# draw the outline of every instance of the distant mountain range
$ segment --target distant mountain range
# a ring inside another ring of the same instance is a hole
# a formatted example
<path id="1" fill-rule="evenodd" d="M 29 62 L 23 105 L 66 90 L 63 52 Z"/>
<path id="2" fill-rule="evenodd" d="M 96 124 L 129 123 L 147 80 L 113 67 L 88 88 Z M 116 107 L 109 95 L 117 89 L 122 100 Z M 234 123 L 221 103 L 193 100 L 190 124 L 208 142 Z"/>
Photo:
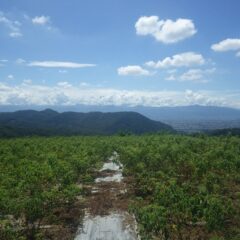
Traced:
<path id="1" fill-rule="evenodd" d="M 193 119 L 202 120 L 213 120 L 217 119 L 222 120 L 227 120 L 240 119 L 240 109 L 229 108 L 225 107 L 207 106 L 194 105 L 190 106 L 166 107 L 154 107 L 136 106 L 132 107 L 128 106 L 97 106 L 85 105 L 63 106 L 21 106 L 14 105 L 10 106 L 0 106 L 0 112 L 11 112 L 21 110 L 31 109 L 36 110 L 42 110 L 50 108 L 56 111 L 61 112 L 71 111 L 78 112 L 115 112 L 126 111 L 137 112 L 142 114 L 154 120 L 172 120 L 176 119 L 187 120 L 195 120 Z"/>
<path id="2" fill-rule="evenodd" d="M 0 136 L 5 137 L 24 136 L 39 135 L 43 136 L 60 135 L 110 135 L 120 133 L 130 133 L 139 134 L 166 131 L 174 132 L 173 128 L 166 124 L 156 121 L 151 120 L 141 114 L 134 112 L 119 112 L 111 113 L 93 112 L 87 113 L 67 112 L 59 113 L 50 109 L 47 109 L 42 111 L 28 110 L 4 113 L 0 113 Z"/>
<path id="3" fill-rule="evenodd" d="M 178 130 L 188 132 L 195 132 L 218 129 L 233 128 L 240 128 L 240 110 L 231 108 L 210 106 L 203 106 L 195 105 L 191 106 L 175 107 L 150 107 L 138 106 L 134 107 L 124 106 L 100 106 L 78 105 L 73 106 L 54 106 L 53 109 L 62 112 L 68 111 L 83 112 L 91 112 L 95 111 L 106 112 L 117 112 L 124 111 L 137 112 L 153 120 L 163 122 L 169 125 Z M 29 109 L 30 106 L 0 106 L 0 112 L 10 112 L 23 109 Z M 31 110 L 32 109 L 38 110 L 42 110 L 50 106 L 31 106 Z"/>

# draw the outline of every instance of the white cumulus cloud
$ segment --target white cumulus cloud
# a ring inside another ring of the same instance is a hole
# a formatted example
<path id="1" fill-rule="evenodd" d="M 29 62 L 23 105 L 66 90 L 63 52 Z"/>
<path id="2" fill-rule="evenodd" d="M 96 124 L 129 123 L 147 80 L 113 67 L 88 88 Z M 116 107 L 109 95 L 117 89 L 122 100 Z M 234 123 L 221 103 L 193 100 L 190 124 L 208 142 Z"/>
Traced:
<path id="1" fill-rule="evenodd" d="M 144 16 L 139 18 L 135 25 L 137 35 L 144 35 L 142 36 L 150 35 L 154 37 L 157 41 L 168 44 L 175 43 L 190 37 L 197 33 L 197 31 L 193 22 L 191 19 L 186 19 L 180 18 L 175 21 L 174 21 L 170 19 L 164 20 L 160 20 L 158 16 Z"/>
<path id="2" fill-rule="evenodd" d="M 41 15 L 43 16 L 37 16 L 32 19 L 32 23 L 36 25 L 45 25 L 50 23 L 50 18 L 51 17 L 47 16 Z"/>
<path id="3" fill-rule="evenodd" d="M 93 64 L 86 64 L 73 62 L 69 62 L 53 61 L 33 61 L 28 64 L 28 66 L 35 67 L 55 68 L 79 68 L 94 67 L 97 65 Z"/>
<path id="4" fill-rule="evenodd" d="M 171 57 L 167 57 L 164 59 L 156 62 L 152 61 L 147 62 L 146 64 L 148 67 L 159 68 L 166 68 L 175 67 L 173 68 L 182 67 L 190 67 L 196 65 L 203 65 L 206 61 L 202 55 L 197 53 L 191 52 L 187 52 L 179 54 L 178 54 Z"/>
<path id="5" fill-rule="evenodd" d="M 231 51 L 235 51 L 240 50 L 240 39 L 233 39 L 230 38 L 226 39 L 218 43 L 214 44 L 211 46 L 212 50 L 219 52 Z"/>
<path id="6" fill-rule="evenodd" d="M 16 61 L 16 64 L 20 65 L 26 63 L 26 61 L 24 59 L 20 58 L 19 57 Z"/>
<path id="7" fill-rule="evenodd" d="M 150 75 L 150 72 L 148 70 L 144 69 L 140 66 L 136 65 L 130 65 L 132 66 L 127 66 L 118 68 L 118 74 L 124 76 L 130 75 L 133 76 L 145 76 Z"/>
<path id="8" fill-rule="evenodd" d="M 70 86 L 68 82 L 63 82 L 54 86 L 48 86 L 29 84 L 23 84 L 12 86 L 0 82 L 0 105 L 74 105 L 78 104 L 97 105 L 114 105 L 119 106 L 123 105 L 134 106 L 153 106 L 157 107 L 162 106 L 181 106 L 197 104 L 204 105 L 211 105 L 235 107 L 240 108 L 240 91 L 231 92 L 227 91 L 218 92 L 210 91 L 194 91 L 190 90 L 184 91 L 153 91 L 145 90 L 147 91 L 131 90 L 122 90 L 107 88 L 100 88 L 76 86 Z"/>
<path id="9" fill-rule="evenodd" d="M 17 38 L 22 36 L 22 33 L 20 32 L 13 32 L 9 33 L 9 36 L 13 38 Z"/>

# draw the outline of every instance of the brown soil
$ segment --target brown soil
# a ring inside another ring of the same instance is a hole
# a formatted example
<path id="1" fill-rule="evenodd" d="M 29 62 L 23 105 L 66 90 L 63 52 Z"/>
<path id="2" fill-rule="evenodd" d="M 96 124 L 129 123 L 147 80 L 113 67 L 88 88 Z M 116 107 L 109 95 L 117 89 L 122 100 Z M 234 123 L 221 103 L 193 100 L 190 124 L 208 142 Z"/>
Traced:
<path id="1" fill-rule="evenodd" d="M 103 216 L 101 215 L 106 215 L 113 211 L 127 211 L 129 204 L 129 193 L 126 189 L 126 184 L 125 177 L 123 181 L 119 183 L 115 182 L 107 182 L 95 183 L 91 190 L 93 190 L 93 191 L 90 195 L 87 201 L 88 203 L 87 208 L 89 209 L 89 213 L 94 216 L 98 215 Z M 106 170 L 106 171 L 99 172 L 99 173 L 97 177 L 103 177 L 112 176 L 117 172 L 115 171 Z"/>
<path id="2" fill-rule="evenodd" d="M 128 206 L 128 198 L 126 197 L 125 190 L 125 184 L 123 183 L 116 183 L 111 182 L 107 183 L 100 183 L 96 184 L 96 186 L 97 192 L 92 194 L 89 198 L 88 207 L 91 214 L 92 215 L 105 215 L 114 210 L 127 210 Z"/>
<path id="3" fill-rule="evenodd" d="M 101 216 L 106 215 L 113 211 L 120 212 L 128 210 L 130 196 L 132 191 L 130 189 L 126 190 L 126 185 L 131 186 L 130 181 L 131 183 L 132 179 L 125 177 L 123 181 L 119 183 L 115 182 L 108 182 L 94 183 L 91 185 L 86 185 L 82 186 L 85 193 L 86 194 L 85 201 L 80 200 L 75 203 L 75 205 L 67 209 L 60 208 L 56 210 L 56 215 L 61 225 L 50 225 L 50 228 L 42 230 L 44 234 L 46 240 L 58 240 L 56 239 L 67 240 L 74 239 L 75 235 L 84 215 L 84 211 L 86 210 L 93 216 L 99 215 Z M 117 171 L 106 170 L 104 171 L 94 173 L 95 177 L 104 177 L 113 176 Z M 126 225 L 128 223 L 128 219 L 126 219 Z"/>
<path id="4" fill-rule="evenodd" d="M 76 201 L 74 205 L 63 208 L 57 208 L 55 211 L 54 215 L 56 216 L 57 220 L 57 225 L 48 225 L 49 220 L 46 220 L 46 224 L 45 222 L 41 227 L 41 231 L 44 236 L 44 240 L 67 240 L 74 239 L 75 234 L 80 223 L 84 215 L 84 209 L 86 206 L 84 202 L 79 200 L 80 201 Z"/>

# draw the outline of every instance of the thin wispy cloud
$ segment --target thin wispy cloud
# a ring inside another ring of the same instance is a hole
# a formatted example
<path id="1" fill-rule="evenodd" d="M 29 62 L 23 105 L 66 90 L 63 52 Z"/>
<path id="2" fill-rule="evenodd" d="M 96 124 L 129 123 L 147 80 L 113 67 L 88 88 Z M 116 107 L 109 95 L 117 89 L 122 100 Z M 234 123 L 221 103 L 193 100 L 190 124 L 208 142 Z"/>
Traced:
<path id="1" fill-rule="evenodd" d="M 81 82 L 80 85 L 82 87 L 87 87 L 91 85 L 85 82 Z"/>
<path id="2" fill-rule="evenodd" d="M 68 72 L 68 71 L 64 69 L 60 69 L 59 72 L 60 73 L 64 74 Z"/>
<path id="3" fill-rule="evenodd" d="M 174 73 L 170 73 L 170 75 L 169 76 L 165 78 L 165 80 L 170 81 L 184 82 L 201 83 L 206 83 L 210 81 L 210 79 L 211 75 L 217 70 L 214 68 L 210 68 L 212 69 L 190 69 L 186 71 L 181 74 Z"/>
<path id="4" fill-rule="evenodd" d="M 63 82 L 59 82 L 56 84 L 60 87 L 67 88 L 73 87 L 72 86 L 69 82 L 65 81 Z"/>
<path id="5" fill-rule="evenodd" d="M 16 60 L 16 64 L 21 65 L 26 63 L 26 60 L 22 59 L 23 58 L 19 58 Z"/>
<path id="6" fill-rule="evenodd" d="M 15 77 L 11 74 L 10 74 L 6 77 L 10 80 L 13 80 L 14 78 Z"/>
<path id="7" fill-rule="evenodd" d="M 209 75 L 210 75 L 215 72 L 216 69 L 212 68 L 214 69 L 190 69 L 186 72 L 182 74 L 179 78 L 179 81 L 186 82 L 184 81 L 188 81 L 200 83 L 207 83 L 209 80 Z"/>
<path id="8" fill-rule="evenodd" d="M 156 62 L 154 61 L 150 61 L 145 63 L 146 66 L 156 68 L 160 68 L 158 69 L 165 68 L 172 68 L 185 67 L 189 67 L 199 65 L 203 65 L 206 61 L 202 55 L 197 53 L 191 52 L 184 52 L 186 53 L 177 54 L 171 57 L 167 57 L 162 60 Z"/>
<path id="9" fill-rule="evenodd" d="M 27 64 L 27 65 L 31 67 L 35 67 L 52 68 L 81 68 L 96 67 L 96 64 L 91 64 L 81 63 L 71 62 L 53 61 L 34 61 Z"/>
<path id="10" fill-rule="evenodd" d="M 30 79 L 24 79 L 23 82 L 24 85 L 27 85 L 32 84 L 32 80 Z"/>
<path id="11" fill-rule="evenodd" d="M 13 38 L 15 38 L 22 37 L 23 35 L 21 29 L 21 23 L 19 21 L 13 20 L 7 17 L 4 13 L 0 11 L 0 24 L 4 25 L 6 27 L 8 31 L 8 35 Z"/>
<path id="12" fill-rule="evenodd" d="M 3 59 L 1 60 L 0 61 L 0 67 L 4 67 L 6 64 L 7 62 L 8 64 L 8 60 L 4 59 Z"/>

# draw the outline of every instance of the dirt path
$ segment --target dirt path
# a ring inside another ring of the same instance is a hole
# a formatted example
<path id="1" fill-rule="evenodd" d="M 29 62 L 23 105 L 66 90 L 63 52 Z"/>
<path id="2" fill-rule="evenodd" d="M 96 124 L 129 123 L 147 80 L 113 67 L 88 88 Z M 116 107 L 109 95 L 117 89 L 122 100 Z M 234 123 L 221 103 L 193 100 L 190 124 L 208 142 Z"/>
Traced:
<path id="1" fill-rule="evenodd" d="M 118 161 L 118 156 L 115 152 L 112 157 L 107 161 L 99 172 L 99 176 L 95 180 L 95 184 L 91 188 L 89 196 L 87 200 L 87 208 L 83 222 L 83 225 L 79 229 L 75 240 L 136 240 L 140 239 L 137 235 L 137 227 L 134 217 L 127 212 L 128 204 L 128 200 L 126 187 L 122 173 L 122 165 Z"/>

